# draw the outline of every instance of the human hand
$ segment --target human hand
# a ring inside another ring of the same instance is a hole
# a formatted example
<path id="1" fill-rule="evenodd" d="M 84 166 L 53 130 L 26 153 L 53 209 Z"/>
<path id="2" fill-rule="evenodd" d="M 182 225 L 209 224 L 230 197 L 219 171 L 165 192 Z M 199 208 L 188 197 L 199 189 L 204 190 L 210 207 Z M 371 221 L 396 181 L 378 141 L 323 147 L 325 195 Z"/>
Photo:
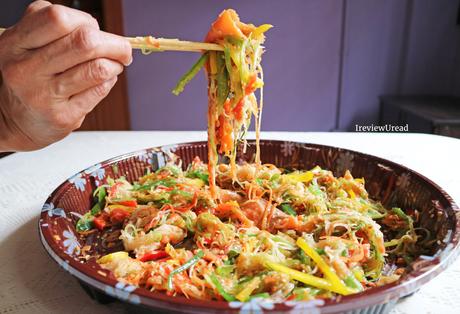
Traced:
<path id="1" fill-rule="evenodd" d="M 61 139 L 80 126 L 85 116 L 106 96 L 117 81 L 117 77 L 132 60 L 132 50 L 128 41 L 122 37 L 100 31 L 97 21 L 88 14 L 77 10 L 58 5 L 53 5 L 46 1 L 36 1 L 29 5 L 23 18 L 15 25 L 4 32 L 0 37 L 0 70 L 3 82 L 0 87 L 0 151 L 14 151 L 39 149 Z"/>

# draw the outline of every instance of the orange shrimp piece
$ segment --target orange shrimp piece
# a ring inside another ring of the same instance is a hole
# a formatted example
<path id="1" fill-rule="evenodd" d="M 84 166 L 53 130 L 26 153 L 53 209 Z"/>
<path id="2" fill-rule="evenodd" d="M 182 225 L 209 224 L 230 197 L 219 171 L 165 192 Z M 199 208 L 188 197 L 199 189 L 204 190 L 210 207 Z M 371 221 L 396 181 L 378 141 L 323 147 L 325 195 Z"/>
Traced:
<path id="1" fill-rule="evenodd" d="M 215 213 L 217 217 L 222 218 L 233 218 L 238 220 L 242 223 L 244 227 L 249 227 L 253 225 L 253 223 L 243 212 L 240 208 L 237 202 L 233 201 L 231 201 L 226 203 L 220 204 L 215 208 Z"/>
<path id="2" fill-rule="evenodd" d="M 228 9 L 221 12 L 221 13 L 216 20 L 212 25 L 205 39 L 206 42 L 215 42 L 222 39 L 227 36 L 231 36 L 237 38 L 243 38 L 249 35 L 256 27 L 252 24 L 246 24 L 241 22 L 237 13 L 232 9 Z"/>

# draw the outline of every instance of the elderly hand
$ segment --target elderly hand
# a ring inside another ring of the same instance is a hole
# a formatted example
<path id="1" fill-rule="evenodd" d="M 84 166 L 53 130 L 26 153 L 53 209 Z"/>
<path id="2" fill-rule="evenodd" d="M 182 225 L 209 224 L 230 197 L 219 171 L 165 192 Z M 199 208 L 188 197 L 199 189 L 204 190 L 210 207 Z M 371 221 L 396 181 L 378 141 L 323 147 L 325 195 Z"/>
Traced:
<path id="1" fill-rule="evenodd" d="M 97 21 L 86 13 L 59 5 L 52 5 L 46 1 L 35 1 L 28 8 L 23 18 L 15 25 L 4 32 L 0 37 L 0 70 L 3 82 L 0 88 L 0 151 L 31 150 L 41 148 L 63 138 L 81 125 L 85 116 L 106 96 L 117 81 L 117 77 L 132 60 L 132 51 L 129 42 L 122 37 L 100 31 Z"/>

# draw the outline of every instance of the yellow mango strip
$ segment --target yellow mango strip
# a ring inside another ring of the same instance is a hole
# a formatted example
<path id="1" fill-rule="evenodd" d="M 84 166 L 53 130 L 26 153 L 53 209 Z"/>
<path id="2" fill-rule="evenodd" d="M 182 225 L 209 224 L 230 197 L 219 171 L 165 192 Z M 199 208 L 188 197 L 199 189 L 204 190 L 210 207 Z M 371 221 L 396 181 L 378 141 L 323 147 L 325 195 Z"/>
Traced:
<path id="1" fill-rule="evenodd" d="M 285 175 L 284 176 L 290 180 L 296 182 L 308 183 L 313 179 L 314 175 L 311 171 L 301 172 L 296 171 Z"/>
<path id="2" fill-rule="evenodd" d="M 316 264 L 323 273 L 325 277 L 329 280 L 334 290 L 341 294 L 346 295 L 354 293 L 355 291 L 346 286 L 335 272 L 324 260 L 316 251 L 316 250 L 309 245 L 303 238 L 298 238 L 296 243 Z"/>
<path id="3" fill-rule="evenodd" d="M 102 264 L 106 264 L 118 259 L 125 259 L 129 257 L 129 256 L 128 252 L 122 251 L 118 251 L 120 252 L 116 252 L 108 254 L 102 257 L 97 260 L 97 263 Z"/>
<path id="4" fill-rule="evenodd" d="M 284 273 L 290 276 L 290 278 L 320 289 L 331 291 L 336 293 L 346 295 L 343 290 L 337 290 L 328 280 L 308 274 L 292 269 L 281 264 L 276 263 L 272 262 L 266 262 L 265 264 L 271 269 L 279 272 Z"/>
<path id="5" fill-rule="evenodd" d="M 347 192 L 351 199 L 355 199 L 356 197 L 356 195 L 352 189 L 348 189 L 350 190 L 347 190 Z"/>
<path id="6" fill-rule="evenodd" d="M 256 277 L 250 281 L 235 297 L 237 299 L 242 302 L 243 302 L 247 301 L 254 290 L 257 289 L 261 282 L 261 279 L 258 277 Z"/>
<path id="7" fill-rule="evenodd" d="M 273 25 L 269 24 L 263 24 L 259 26 L 253 31 L 252 32 L 252 37 L 255 38 L 256 38 L 267 31 L 273 27 Z"/>

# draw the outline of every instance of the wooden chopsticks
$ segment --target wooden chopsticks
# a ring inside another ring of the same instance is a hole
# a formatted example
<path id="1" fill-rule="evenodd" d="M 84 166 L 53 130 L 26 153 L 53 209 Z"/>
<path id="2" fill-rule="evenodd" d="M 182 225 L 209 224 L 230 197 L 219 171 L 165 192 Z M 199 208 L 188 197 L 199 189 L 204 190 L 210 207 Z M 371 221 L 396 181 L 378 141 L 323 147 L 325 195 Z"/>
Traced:
<path id="1" fill-rule="evenodd" d="M 130 43 L 133 49 L 140 49 L 144 52 L 163 51 L 179 51 L 198 52 L 202 52 L 208 50 L 219 51 L 223 51 L 223 47 L 219 45 L 211 43 L 184 41 L 176 39 L 161 38 L 157 38 L 150 36 L 146 36 L 144 37 L 125 37 Z M 5 30 L 4 28 L 0 28 L 0 36 Z"/>
<path id="2" fill-rule="evenodd" d="M 223 51 L 223 47 L 219 45 L 211 43 L 184 41 L 176 39 L 157 38 L 150 36 L 144 37 L 127 37 L 133 49 L 140 49 L 148 51 L 180 51 L 201 52 L 206 50 Z"/>

